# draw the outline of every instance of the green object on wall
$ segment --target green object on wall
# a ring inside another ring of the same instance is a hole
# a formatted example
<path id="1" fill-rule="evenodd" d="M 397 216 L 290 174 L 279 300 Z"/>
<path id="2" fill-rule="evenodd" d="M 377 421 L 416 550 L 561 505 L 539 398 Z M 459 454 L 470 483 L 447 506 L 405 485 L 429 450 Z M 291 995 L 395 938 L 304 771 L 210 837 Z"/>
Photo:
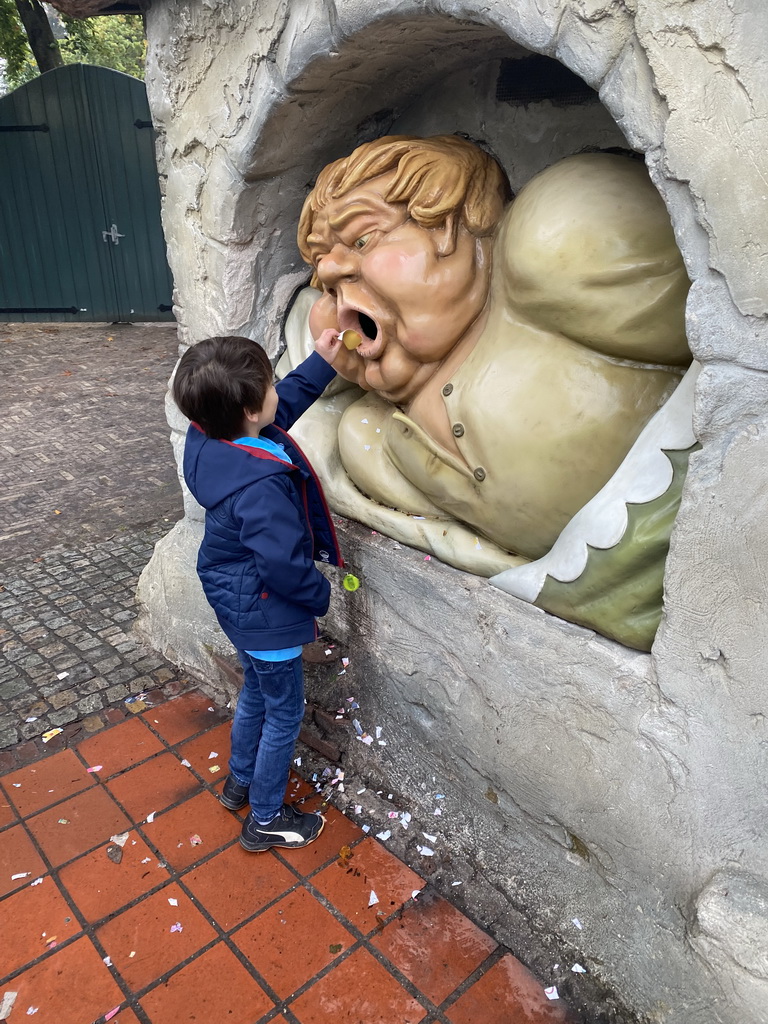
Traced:
<path id="1" fill-rule="evenodd" d="M 662 615 L 663 579 L 672 528 L 678 511 L 690 454 L 699 448 L 698 443 L 686 451 L 665 451 L 673 467 L 673 479 L 666 492 L 652 501 L 642 504 L 627 504 L 628 526 L 619 543 L 610 549 L 590 548 L 586 568 L 576 580 L 564 583 L 548 576 L 535 602 L 538 607 L 573 622 L 596 630 L 633 648 L 650 652 Z"/>

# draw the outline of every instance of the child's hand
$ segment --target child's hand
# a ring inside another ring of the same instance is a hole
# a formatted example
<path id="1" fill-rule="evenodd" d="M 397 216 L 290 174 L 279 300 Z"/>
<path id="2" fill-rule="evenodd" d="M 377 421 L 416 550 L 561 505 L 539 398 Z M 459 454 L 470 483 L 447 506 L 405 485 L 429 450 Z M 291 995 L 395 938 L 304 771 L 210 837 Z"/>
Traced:
<path id="1" fill-rule="evenodd" d="M 326 328 L 315 341 L 315 349 L 320 356 L 328 363 L 332 365 L 337 356 L 342 345 L 338 331 L 333 328 Z"/>

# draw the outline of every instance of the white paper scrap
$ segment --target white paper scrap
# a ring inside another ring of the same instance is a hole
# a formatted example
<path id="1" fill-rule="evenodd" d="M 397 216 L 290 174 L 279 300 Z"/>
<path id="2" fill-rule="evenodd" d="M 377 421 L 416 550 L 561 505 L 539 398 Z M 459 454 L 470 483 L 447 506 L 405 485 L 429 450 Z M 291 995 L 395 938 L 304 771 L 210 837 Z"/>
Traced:
<path id="1" fill-rule="evenodd" d="M 112 966 L 112 964 L 111 957 L 108 955 L 103 958 L 103 961 L 107 967 Z"/>
<path id="2" fill-rule="evenodd" d="M 425 832 L 421 833 L 427 841 L 432 843 L 436 843 L 438 838 L 436 835 L 432 835 Z"/>
<path id="3" fill-rule="evenodd" d="M 172 906 L 178 906 L 178 901 L 176 898 L 170 897 L 168 899 L 168 903 Z"/>
<path id="4" fill-rule="evenodd" d="M 9 1017 L 18 994 L 16 991 L 5 991 L 2 1000 L 0 1003 L 0 1021 L 5 1020 Z"/>
<path id="5" fill-rule="evenodd" d="M 573 918 L 572 921 L 573 924 L 577 929 L 582 930 L 583 926 L 581 922 L 578 918 Z"/>
<path id="6" fill-rule="evenodd" d="M 581 974 L 586 974 L 587 972 L 585 968 L 579 963 L 574 963 L 570 970 L 574 973 Z"/>
<path id="7" fill-rule="evenodd" d="M 552 986 L 544 989 L 545 996 L 550 1000 L 558 1000 L 559 996 L 558 991 L 556 986 Z"/>
<path id="8" fill-rule="evenodd" d="M 427 857 L 431 857 L 435 855 L 435 851 L 427 846 L 417 846 L 418 852 L 423 856 Z"/>
<path id="9" fill-rule="evenodd" d="M 40 884 L 44 881 L 42 876 L 30 883 L 30 886 L 35 886 Z"/>
<path id="10" fill-rule="evenodd" d="M 127 841 L 129 835 L 128 831 L 124 833 L 117 834 L 110 836 L 110 842 L 111 842 L 120 847 L 124 847 Z"/>
<path id="11" fill-rule="evenodd" d="M 182 759 L 181 764 L 186 767 L 190 767 L 191 769 L 191 763 L 186 759 Z"/>
<path id="12" fill-rule="evenodd" d="M 211 760 L 215 759 L 219 756 L 218 753 L 219 752 L 211 751 L 208 756 L 208 759 Z"/>
<path id="13" fill-rule="evenodd" d="M 26 1014 L 29 1015 L 33 1015 L 37 1013 L 39 1009 L 39 1007 L 31 1006 L 27 1009 Z"/>
<path id="14" fill-rule="evenodd" d="M 157 812 L 153 811 L 147 816 L 146 821 L 148 823 L 152 823 L 154 820 L 155 816 Z"/>
<path id="15" fill-rule="evenodd" d="M 57 679 L 61 680 L 69 676 L 69 672 L 67 671 L 63 671 L 65 672 L 58 673 L 56 677 Z"/>
<path id="16" fill-rule="evenodd" d="M 369 900 L 369 907 L 373 906 L 379 903 L 378 897 L 374 890 L 371 890 Z"/>
<path id="17" fill-rule="evenodd" d="M 391 830 L 386 830 L 376 834 L 376 838 L 382 841 L 385 841 L 389 839 L 391 835 Z"/>
<path id="18" fill-rule="evenodd" d="M 11 875 L 11 881 L 25 878 L 29 876 L 32 872 L 26 872 L 22 873 L 18 873 Z"/>

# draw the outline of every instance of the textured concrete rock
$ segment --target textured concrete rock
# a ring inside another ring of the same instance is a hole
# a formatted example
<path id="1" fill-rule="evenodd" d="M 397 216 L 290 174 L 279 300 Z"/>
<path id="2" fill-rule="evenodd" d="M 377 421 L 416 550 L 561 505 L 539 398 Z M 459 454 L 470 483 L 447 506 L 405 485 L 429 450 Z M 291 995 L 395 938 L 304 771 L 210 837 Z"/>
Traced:
<path id="1" fill-rule="evenodd" d="M 321 166 L 365 140 L 392 131 L 460 131 L 486 142 L 502 158 L 516 188 L 549 162 L 585 146 L 629 145 L 641 151 L 667 207 L 693 284 L 687 317 L 691 346 L 701 363 L 694 425 L 703 450 L 694 454 L 667 564 L 665 617 L 651 656 L 633 653 L 359 528 L 344 527 L 342 535 L 364 588 L 351 596 L 336 586 L 327 629 L 357 649 L 371 715 L 389 734 L 388 746 L 369 751 L 369 770 L 417 802 L 420 780 L 435 775 L 458 795 L 450 856 L 463 865 L 481 865 L 487 883 L 540 928 L 566 935 L 573 916 L 585 921 L 581 957 L 637 1012 L 664 1024 L 738 1024 L 765 1019 L 763 937 L 768 860 L 766 807 L 760 783 L 767 771 L 764 638 L 768 633 L 767 217 L 768 12 L 761 0 L 402 0 L 385 5 L 362 0 L 209 4 L 156 0 L 148 13 L 150 101 L 161 139 L 165 222 L 183 344 L 214 333 L 235 332 L 261 339 L 276 357 L 290 295 L 309 276 L 295 249 L 295 229 L 304 195 Z M 227 651 L 193 575 L 201 512 L 187 495 L 187 518 L 160 544 L 140 583 L 144 632 L 169 656 L 208 675 L 218 672 L 213 656 Z M 495 97 L 500 61 L 535 53 L 558 57 L 598 91 L 603 104 L 504 103 Z M 174 451 L 180 459 L 183 423 L 169 406 Z M 359 743 L 347 755 L 364 769 Z"/>

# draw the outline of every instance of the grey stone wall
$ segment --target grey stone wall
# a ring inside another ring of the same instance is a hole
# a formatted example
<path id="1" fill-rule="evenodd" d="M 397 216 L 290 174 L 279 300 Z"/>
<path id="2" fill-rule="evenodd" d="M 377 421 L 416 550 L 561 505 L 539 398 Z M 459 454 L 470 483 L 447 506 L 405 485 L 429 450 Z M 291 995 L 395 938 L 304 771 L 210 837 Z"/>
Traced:
<path id="1" fill-rule="evenodd" d="M 651 656 L 635 653 L 516 601 L 483 583 L 358 529 L 345 530 L 344 539 L 365 584 L 355 605 L 337 588 L 326 628 L 366 653 L 366 699 L 391 734 L 381 767 L 406 795 L 427 771 L 439 772 L 463 796 L 466 820 L 455 832 L 456 855 L 481 864 L 504 895 L 546 928 L 565 929 L 572 916 L 591 919 L 581 954 L 635 1011 L 667 1024 L 768 1022 L 768 834 L 765 639 L 768 634 L 768 442 L 766 375 L 768 367 L 768 158 L 768 13 L 762 0 L 403 0 L 387 3 L 364 0 L 240 0 L 227 4 L 155 0 L 148 13 L 150 103 L 164 140 L 165 222 L 183 345 L 224 330 L 259 337 L 277 355 L 281 325 L 294 290 L 308 278 L 295 247 L 296 220 L 308 184 L 323 165 L 361 141 L 393 129 L 420 132 L 457 130 L 490 143 L 518 186 L 543 165 L 584 145 L 627 144 L 642 152 L 668 209 L 693 283 L 687 316 L 691 348 L 704 367 L 698 385 L 694 428 L 703 447 L 693 458 L 668 560 L 664 619 Z M 224 649 L 193 575 L 200 511 L 188 499 L 186 519 L 159 546 L 140 583 L 144 630 L 163 651 L 189 667 L 214 672 L 209 652 Z M 512 106 L 495 101 L 493 87 L 499 62 L 533 52 L 555 57 L 597 90 L 602 104 Z M 183 422 L 168 410 L 178 457 Z"/>

